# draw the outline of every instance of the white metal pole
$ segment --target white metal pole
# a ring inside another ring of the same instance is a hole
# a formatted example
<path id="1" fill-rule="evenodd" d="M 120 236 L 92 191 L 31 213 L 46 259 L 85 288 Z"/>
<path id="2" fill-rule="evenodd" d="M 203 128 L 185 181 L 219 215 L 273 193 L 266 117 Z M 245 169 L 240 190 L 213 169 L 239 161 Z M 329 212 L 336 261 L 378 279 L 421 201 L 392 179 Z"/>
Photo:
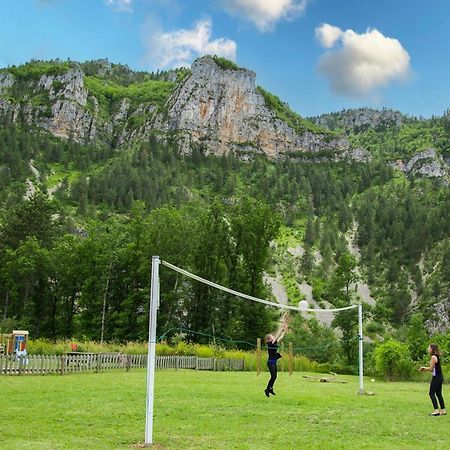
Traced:
<path id="1" fill-rule="evenodd" d="M 363 370 L 363 321 L 362 308 L 362 304 L 358 304 L 358 314 L 359 330 L 359 334 L 358 338 L 359 342 L 359 393 L 360 395 L 364 394 Z"/>
<path id="2" fill-rule="evenodd" d="M 146 411 L 145 440 L 145 445 L 151 445 L 153 442 L 153 411 L 154 389 L 155 360 L 156 354 L 156 336 L 157 310 L 159 306 L 159 265 L 160 263 L 159 256 L 153 256 L 152 259 L 151 285 L 149 315 L 149 334 L 148 349 L 147 372 L 147 388 Z"/>

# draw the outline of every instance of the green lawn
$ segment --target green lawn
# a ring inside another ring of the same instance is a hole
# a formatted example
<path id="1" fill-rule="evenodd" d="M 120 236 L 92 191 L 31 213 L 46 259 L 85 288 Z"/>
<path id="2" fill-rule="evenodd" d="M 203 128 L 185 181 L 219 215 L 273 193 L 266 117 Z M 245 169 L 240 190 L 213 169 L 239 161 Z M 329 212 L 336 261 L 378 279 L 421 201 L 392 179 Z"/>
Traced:
<path id="1" fill-rule="evenodd" d="M 450 448 L 450 417 L 430 417 L 431 406 L 428 396 L 428 385 L 424 383 L 387 383 L 366 381 L 366 389 L 376 392 L 374 396 L 358 396 L 358 377 L 338 377 L 348 381 L 348 384 L 322 383 L 306 380 L 298 373 L 291 375 L 280 373 L 276 386 L 277 397 L 265 398 L 263 391 L 267 378 L 267 372 L 257 377 L 255 373 L 176 371 L 158 371 L 156 375 L 155 392 L 154 440 L 157 448 L 179 449 L 378 449 Z M 124 449 L 136 447 L 144 441 L 145 395 L 146 373 L 142 370 L 128 372 L 113 372 L 59 376 L 24 376 L 20 377 L 0 376 L 1 401 L 0 420 L 0 449 Z M 444 394 L 449 398 L 450 389 L 445 385 Z"/>

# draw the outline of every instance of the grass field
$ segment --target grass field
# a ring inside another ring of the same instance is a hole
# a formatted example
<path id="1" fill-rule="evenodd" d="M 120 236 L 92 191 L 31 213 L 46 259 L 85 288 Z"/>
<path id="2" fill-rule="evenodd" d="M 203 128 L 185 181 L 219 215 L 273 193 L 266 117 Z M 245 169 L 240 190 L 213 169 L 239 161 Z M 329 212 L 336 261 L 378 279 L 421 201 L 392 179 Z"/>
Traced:
<path id="1" fill-rule="evenodd" d="M 366 388 L 374 392 L 375 396 L 358 396 L 358 377 L 340 376 L 348 384 L 320 383 L 302 378 L 303 374 L 295 373 L 290 377 L 287 373 L 280 373 L 275 387 L 276 397 L 266 398 L 263 392 L 267 378 L 266 372 L 257 377 L 253 372 L 158 371 L 156 375 L 155 394 L 154 442 L 157 449 L 379 449 L 450 448 L 450 416 L 430 418 L 431 404 L 428 397 L 428 385 L 424 383 L 387 383 L 366 381 Z M 0 421 L 0 449 L 135 449 L 144 439 L 145 401 L 145 370 L 128 372 L 108 372 L 96 374 L 78 374 L 62 376 L 44 376 L 0 377 L 1 400 Z M 450 389 L 444 385 L 444 397 L 450 398 Z"/>

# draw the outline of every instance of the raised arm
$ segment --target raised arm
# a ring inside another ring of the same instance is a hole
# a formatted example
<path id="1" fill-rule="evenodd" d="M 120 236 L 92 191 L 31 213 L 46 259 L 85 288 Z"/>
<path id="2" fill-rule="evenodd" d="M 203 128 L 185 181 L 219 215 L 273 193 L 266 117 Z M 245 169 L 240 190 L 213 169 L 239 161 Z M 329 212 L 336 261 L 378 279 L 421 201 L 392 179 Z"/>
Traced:
<path id="1" fill-rule="evenodd" d="M 285 312 L 283 316 L 283 320 L 275 336 L 273 342 L 277 342 L 281 341 L 284 337 L 288 329 L 289 323 L 289 313 Z"/>

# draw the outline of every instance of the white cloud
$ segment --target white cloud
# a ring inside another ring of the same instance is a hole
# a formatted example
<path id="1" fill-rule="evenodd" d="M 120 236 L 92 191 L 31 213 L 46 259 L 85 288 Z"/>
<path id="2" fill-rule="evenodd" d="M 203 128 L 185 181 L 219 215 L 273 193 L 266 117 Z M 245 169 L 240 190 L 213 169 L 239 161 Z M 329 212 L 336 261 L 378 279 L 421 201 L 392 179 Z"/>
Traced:
<path id="1" fill-rule="evenodd" d="M 316 37 L 323 47 L 327 48 L 332 48 L 336 42 L 341 36 L 343 32 L 340 28 L 327 24 L 323 24 L 323 25 L 315 29 L 315 33 Z"/>
<path id="2" fill-rule="evenodd" d="M 203 20 L 198 21 L 193 29 L 181 29 L 171 32 L 165 32 L 161 30 L 153 31 L 146 40 L 148 51 L 147 59 L 150 59 L 155 67 L 162 68 L 169 68 L 189 66 L 194 58 L 207 54 L 214 54 L 234 61 L 236 58 L 236 44 L 233 40 L 222 38 L 211 41 L 212 27 L 211 19 L 208 18 Z"/>
<path id="3" fill-rule="evenodd" d="M 384 87 L 395 81 L 405 81 L 411 75 L 410 56 L 397 39 L 387 37 L 375 29 L 368 29 L 365 33 L 359 34 L 350 29 L 345 31 L 327 24 L 323 24 L 316 29 L 316 37 L 325 48 L 331 49 L 321 56 L 318 65 L 318 70 L 328 78 L 333 92 L 341 95 L 359 98 L 375 94 L 378 88 Z M 339 41 L 341 45 L 337 48 L 333 48 Z"/>
<path id="4" fill-rule="evenodd" d="M 308 0 L 221 0 L 226 11 L 233 15 L 241 17 L 254 23 L 260 31 L 268 31 L 272 30 L 276 23 L 282 19 L 291 20 L 295 18 L 305 10 Z"/>
<path id="5" fill-rule="evenodd" d="M 104 0 L 105 5 L 112 8 L 114 11 L 119 12 L 126 12 L 130 13 L 133 12 L 133 1 L 135 0 Z"/>

